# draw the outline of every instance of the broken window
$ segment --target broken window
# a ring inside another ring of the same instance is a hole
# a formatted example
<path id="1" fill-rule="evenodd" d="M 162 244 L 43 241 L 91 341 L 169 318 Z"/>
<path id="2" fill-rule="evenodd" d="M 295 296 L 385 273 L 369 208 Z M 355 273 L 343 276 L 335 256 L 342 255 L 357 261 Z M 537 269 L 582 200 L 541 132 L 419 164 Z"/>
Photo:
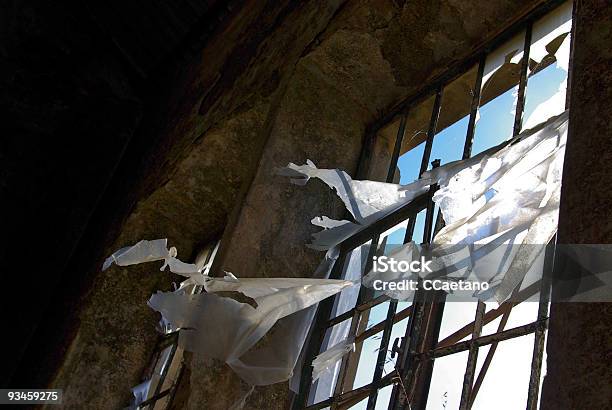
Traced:
<path id="1" fill-rule="evenodd" d="M 550 255 L 548 251 L 532 266 L 540 275 L 528 275 L 515 287 L 511 298 L 498 305 L 481 302 L 444 302 L 430 291 L 419 290 L 413 301 L 399 302 L 362 285 L 353 308 L 337 310 L 339 296 L 321 302 L 306 354 L 299 391 L 293 402 L 294 409 L 400 409 L 443 408 L 448 409 L 537 408 L 545 355 L 544 349 L 550 285 L 541 272 L 546 270 Z M 470 157 L 513 137 L 564 111 L 569 66 L 572 2 L 568 1 L 553 9 L 539 8 L 463 64 L 453 73 L 448 73 L 404 107 L 375 132 L 366 173 L 368 179 L 405 184 L 412 182 L 431 167 Z M 370 272 L 374 256 L 388 254 L 393 248 L 412 241 L 428 243 L 445 223 L 431 199 L 432 189 L 339 244 L 340 254 L 330 277 L 339 278 Z M 344 356 L 324 370 L 313 383 L 308 360 L 343 341 L 347 342 Z M 360 256 L 358 265 L 352 256 L 357 252 Z"/>

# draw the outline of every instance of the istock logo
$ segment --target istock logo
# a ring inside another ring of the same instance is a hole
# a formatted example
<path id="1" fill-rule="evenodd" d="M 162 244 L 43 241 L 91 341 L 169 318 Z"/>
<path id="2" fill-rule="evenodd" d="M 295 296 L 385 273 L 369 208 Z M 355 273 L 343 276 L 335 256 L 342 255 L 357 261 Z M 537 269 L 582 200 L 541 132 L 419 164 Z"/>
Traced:
<path id="1" fill-rule="evenodd" d="M 394 258 L 390 258 L 386 256 L 373 257 L 373 272 L 401 272 L 424 273 L 431 273 L 432 271 L 429 265 L 432 263 L 432 260 L 426 260 L 425 257 L 421 256 L 420 260 L 407 261 L 405 260 L 395 260 Z"/>

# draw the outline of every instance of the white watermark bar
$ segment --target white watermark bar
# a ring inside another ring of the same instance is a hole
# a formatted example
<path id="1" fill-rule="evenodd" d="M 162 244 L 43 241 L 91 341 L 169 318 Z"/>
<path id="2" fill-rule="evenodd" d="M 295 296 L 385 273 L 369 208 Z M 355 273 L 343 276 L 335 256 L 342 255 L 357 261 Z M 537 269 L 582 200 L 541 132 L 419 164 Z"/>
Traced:
<path id="1" fill-rule="evenodd" d="M 412 299 L 419 289 L 445 292 L 441 296 L 445 302 L 452 301 L 463 302 L 475 299 L 497 301 L 506 300 L 511 301 L 515 294 L 519 301 L 538 302 L 540 286 L 543 278 L 552 283 L 552 301 L 557 302 L 612 302 L 612 244 L 556 244 L 551 246 L 548 253 L 546 244 L 507 244 L 508 238 L 472 244 L 417 245 L 413 243 L 385 245 L 384 255 L 374 256 L 371 270 L 362 277 L 363 285 L 396 299 L 405 300 Z"/>
<path id="2" fill-rule="evenodd" d="M 427 290 L 441 290 L 446 292 L 453 291 L 483 291 L 489 289 L 489 285 L 487 282 L 477 281 L 466 281 L 464 280 L 452 281 L 437 279 L 425 279 L 421 281 L 415 280 L 407 279 L 405 280 L 395 281 L 373 280 L 373 289 L 379 291 L 415 291 L 421 288 Z"/>
<path id="3" fill-rule="evenodd" d="M 18 404 L 61 404 L 63 394 L 62 389 L 0 389 L 0 405 L 11 404 L 17 405 Z"/>

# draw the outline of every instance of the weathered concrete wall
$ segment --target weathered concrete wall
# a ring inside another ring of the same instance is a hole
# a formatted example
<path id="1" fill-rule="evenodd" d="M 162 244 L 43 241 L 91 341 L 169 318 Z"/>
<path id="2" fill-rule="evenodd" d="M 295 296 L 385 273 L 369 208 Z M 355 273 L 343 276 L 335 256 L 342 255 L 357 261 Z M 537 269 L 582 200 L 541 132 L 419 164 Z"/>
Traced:
<path id="1" fill-rule="evenodd" d="M 558 239 L 559 243 L 612 243 L 612 222 L 609 215 L 612 204 L 612 193 L 609 188 L 612 184 L 612 106 L 610 102 L 612 98 L 612 51 L 610 47 L 612 43 L 612 7 L 608 1 L 576 1 L 575 32 L 570 88 L 570 119 L 567 150 L 565 159 Z M 612 304 L 596 303 L 553 303 L 551 307 L 547 351 L 547 373 L 543 387 L 541 409 L 602 409 L 612 407 L 612 373 L 609 366 L 612 361 Z"/>
<path id="2" fill-rule="evenodd" d="M 130 402 L 129 386 L 137 384 L 158 336 L 154 326 L 159 317 L 145 304 L 151 294 L 158 290 L 170 290 L 170 281 L 181 281 L 180 277 L 158 270 L 160 264 L 147 264 L 126 268 L 114 266 L 97 275 L 85 308 L 79 314 L 80 322 L 77 335 L 53 384 L 64 388 L 64 403 L 68 408 L 86 402 L 94 408 L 120 408 Z M 167 237 L 171 245 L 177 247 L 182 260 L 193 260 L 199 247 L 218 235 L 250 163 L 254 160 L 247 155 L 252 152 L 268 110 L 266 103 L 231 118 L 220 127 L 209 131 L 206 137 L 193 146 L 190 153 L 179 165 L 171 179 L 138 204 L 134 212 L 130 215 L 114 245 L 115 249 L 145 239 Z"/>
<path id="3" fill-rule="evenodd" d="M 252 2 L 191 62 L 177 71 L 174 81 L 165 85 L 167 100 L 163 100 L 137 136 L 143 144 L 150 138 L 150 146 L 141 157 L 127 155 L 134 162 L 123 166 L 133 174 L 119 170 L 127 178 L 116 185 L 105 206 L 112 206 L 113 198 L 121 198 L 119 207 L 132 207 L 125 222 L 114 220 L 109 232 L 101 232 L 109 244 L 93 259 L 101 263 L 100 256 L 144 238 L 168 237 L 170 243 L 179 249 L 179 258 L 191 260 L 202 245 L 219 235 L 243 185 L 253 173 L 269 130 L 270 116 L 276 112 L 284 78 L 291 73 L 302 51 L 325 27 L 339 5 L 335 2 L 300 4 L 293 2 Z M 85 403 L 92 408 L 121 408 L 130 402 L 130 387 L 138 384 L 156 340 L 155 324 L 159 317 L 146 306 L 149 295 L 159 289 L 168 290 L 172 281 L 181 279 L 158 271 L 154 264 L 123 269 L 115 266 L 105 272 L 96 273 L 91 289 L 77 316 L 76 336 L 70 345 L 64 362 L 52 384 L 65 389 L 64 407 L 79 408 Z M 206 402 L 190 400 L 185 404 L 200 409 Z M 196 381 L 195 386 L 215 374 L 208 373 Z M 221 397 L 216 390 L 209 400 Z M 212 403 L 210 408 L 225 408 Z M 98 272 L 99 263 L 91 268 Z M 113 230 L 121 232 L 113 238 Z M 226 396 L 231 399 L 231 388 Z"/>

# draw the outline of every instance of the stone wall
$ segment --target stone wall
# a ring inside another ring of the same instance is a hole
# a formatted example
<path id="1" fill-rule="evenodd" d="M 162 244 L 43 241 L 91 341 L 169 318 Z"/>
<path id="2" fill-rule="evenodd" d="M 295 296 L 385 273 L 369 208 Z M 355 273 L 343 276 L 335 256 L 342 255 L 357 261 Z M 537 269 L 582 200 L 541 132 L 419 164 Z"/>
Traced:
<path id="1" fill-rule="evenodd" d="M 612 204 L 612 193 L 608 187 L 612 186 L 612 126 L 610 119 L 612 115 L 612 74 L 610 70 L 612 62 L 612 30 L 612 7 L 608 1 L 576 1 L 575 12 L 575 29 L 570 82 L 570 117 L 567 149 L 565 159 L 559 223 L 558 242 L 567 244 L 578 243 L 612 243 L 612 221 L 609 214 Z M 609 368 L 612 358 L 612 303 L 552 303 L 547 348 L 547 374 L 544 380 L 541 409 L 601 409 L 610 407 L 612 394 L 612 373 Z"/>

